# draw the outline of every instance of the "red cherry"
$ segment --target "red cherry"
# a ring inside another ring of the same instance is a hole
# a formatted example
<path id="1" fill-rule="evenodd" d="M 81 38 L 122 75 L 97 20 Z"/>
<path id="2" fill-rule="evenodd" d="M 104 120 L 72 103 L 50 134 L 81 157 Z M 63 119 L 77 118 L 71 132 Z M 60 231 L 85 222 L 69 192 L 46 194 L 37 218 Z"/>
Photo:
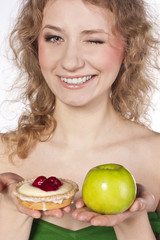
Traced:
<path id="1" fill-rule="evenodd" d="M 40 176 L 36 178 L 32 184 L 34 186 L 40 188 L 40 187 L 46 179 L 46 177 L 44 176 Z"/>
<path id="2" fill-rule="evenodd" d="M 47 179 L 42 183 L 43 184 L 39 187 L 43 190 L 46 191 L 56 191 L 58 188 L 58 186 L 54 184 L 54 183 Z"/>
<path id="3" fill-rule="evenodd" d="M 50 177 L 47 179 L 59 187 L 62 186 L 62 182 L 58 179 L 57 178 L 52 176 L 53 177 Z"/>

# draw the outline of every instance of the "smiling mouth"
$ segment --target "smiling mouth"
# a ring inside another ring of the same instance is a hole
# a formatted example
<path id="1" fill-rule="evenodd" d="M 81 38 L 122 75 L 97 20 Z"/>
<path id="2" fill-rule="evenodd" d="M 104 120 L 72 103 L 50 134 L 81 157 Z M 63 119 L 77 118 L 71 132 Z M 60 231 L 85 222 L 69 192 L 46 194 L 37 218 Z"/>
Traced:
<path id="1" fill-rule="evenodd" d="M 83 84 L 93 78 L 95 75 L 88 75 L 90 76 L 81 77 L 75 78 L 77 77 L 72 78 L 60 77 L 60 80 L 68 84 L 75 85 L 79 84 Z"/>

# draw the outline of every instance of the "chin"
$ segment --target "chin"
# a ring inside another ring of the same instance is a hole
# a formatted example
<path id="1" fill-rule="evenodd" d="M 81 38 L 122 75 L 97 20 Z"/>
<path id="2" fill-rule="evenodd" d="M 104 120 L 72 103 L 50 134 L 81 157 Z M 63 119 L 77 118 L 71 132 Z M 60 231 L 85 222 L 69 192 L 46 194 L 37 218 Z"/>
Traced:
<path id="1" fill-rule="evenodd" d="M 64 104 L 65 104 L 72 107 L 84 107 L 88 104 L 87 103 L 83 103 L 78 101 L 79 102 L 75 101 L 70 101 L 72 102 L 64 102 Z"/>
<path id="2" fill-rule="evenodd" d="M 64 99 L 59 99 L 63 104 L 73 107 L 83 107 L 87 106 L 90 102 L 89 100 L 85 99 L 84 100 L 83 96 L 81 100 L 78 96 L 75 100 L 75 97 L 74 99 L 68 98 L 70 99 L 66 99 L 62 98 Z"/>

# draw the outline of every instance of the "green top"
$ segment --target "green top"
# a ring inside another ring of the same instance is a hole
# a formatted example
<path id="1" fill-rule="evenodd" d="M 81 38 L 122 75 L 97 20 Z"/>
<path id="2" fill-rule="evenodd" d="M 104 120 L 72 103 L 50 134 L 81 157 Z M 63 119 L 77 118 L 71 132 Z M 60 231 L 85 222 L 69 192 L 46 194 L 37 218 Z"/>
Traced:
<path id="1" fill-rule="evenodd" d="M 113 227 L 108 227 L 90 226 L 76 231 L 72 231 L 52 224 L 47 222 L 40 219 L 34 219 L 30 236 L 29 240 L 85 240 L 83 239 L 92 240 L 105 240 L 103 239 L 112 240 L 117 240 Z M 160 216 L 157 212 L 153 212 L 148 214 L 151 226 L 153 231 L 155 235 L 159 233 L 160 235 Z"/>

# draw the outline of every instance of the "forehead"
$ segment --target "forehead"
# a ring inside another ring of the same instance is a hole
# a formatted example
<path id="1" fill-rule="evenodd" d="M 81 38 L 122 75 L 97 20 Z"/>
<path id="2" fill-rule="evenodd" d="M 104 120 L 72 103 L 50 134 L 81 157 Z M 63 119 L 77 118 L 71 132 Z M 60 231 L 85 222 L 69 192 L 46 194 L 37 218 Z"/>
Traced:
<path id="1" fill-rule="evenodd" d="M 50 0 L 46 5 L 43 12 L 43 17 L 42 26 L 46 24 L 54 24 L 63 25 L 63 27 L 65 27 L 69 26 L 70 28 L 79 27 L 90 27 L 90 28 L 102 26 L 105 30 L 109 30 L 114 23 L 114 17 L 112 13 L 107 9 L 105 9 L 101 7 L 86 3 L 81 0 Z"/>

